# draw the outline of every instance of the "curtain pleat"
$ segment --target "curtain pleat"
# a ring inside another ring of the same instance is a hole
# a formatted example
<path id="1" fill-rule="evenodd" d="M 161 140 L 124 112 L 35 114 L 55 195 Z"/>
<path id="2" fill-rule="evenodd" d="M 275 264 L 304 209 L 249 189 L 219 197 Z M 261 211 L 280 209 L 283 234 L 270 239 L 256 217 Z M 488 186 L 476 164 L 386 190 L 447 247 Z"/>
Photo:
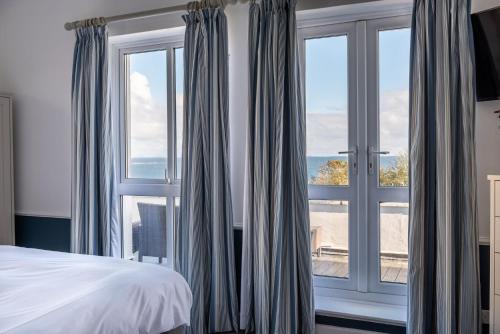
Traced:
<path id="1" fill-rule="evenodd" d="M 183 17 L 186 23 L 184 55 L 185 90 L 184 101 L 184 132 L 180 216 L 176 229 L 176 268 L 185 278 L 191 287 L 193 295 L 193 304 L 191 312 L 191 325 L 188 330 L 192 334 L 238 331 L 238 303 L 236 287 L 233 234 L 233 223 L 231 194 L 229 182 L 228 134 L 228 69 L 227 26 L 226 17 L 221 7 L 194 8 L 190 6 L 193 10 Z"/>
<path id="2" fill-rule="evenodd" d="M 115 156 L 112 143 L 113 135 L 113 127 L 108 95 L 108 39 L 106 26 L 89 26 L 76 29 L 76 41 L 74 50 L 72 84 L 72 128 L 73 132 L 72 211 L 71 251 L 77 253 L 112 256 L 121 256 L 121 246 L 120 227 L 118 215 L 118 202 L 116 196 Z"/>
<path id="3" fill-rule="evenodd" d="M 250 81 L 249 86 L 250 99 L 247 138 L 247 154 L 244 215 L 241 305 L 240 327 L 248 332 L 263 333 L 314 333 L 314 314 L 306 162 L 305 151 L 305 114 L 301 100 L 299 63 L 296 33 L 295 0 L 264 0 L 259 4 L 254 1 L 250 4 L 249 40 Z"/>
<path id="4" fill-rule="evenodd" d="M 473 48 L 470 20 L 470 0 L 416 0 L 414 4 L 412 31 L 410 109 L 410 175 L 411 179 L 410 202 L 408 301 L 408 333 L 479 333 L 481 329 L 478 248 L 475 149 L 475 86 Z"/>

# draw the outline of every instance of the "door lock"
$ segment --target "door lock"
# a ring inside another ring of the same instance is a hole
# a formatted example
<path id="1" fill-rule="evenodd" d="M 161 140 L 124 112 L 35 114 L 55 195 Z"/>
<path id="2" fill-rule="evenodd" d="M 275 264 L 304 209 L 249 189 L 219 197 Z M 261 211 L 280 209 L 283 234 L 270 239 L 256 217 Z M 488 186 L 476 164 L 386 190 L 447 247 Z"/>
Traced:
<path id="1" fill-rule="evenodd" d="M 345 151 L 342 151 L 338 152 L 338 154 L 343 155 L 348 154 L 346 155 L 351 155 L 352 159 L 352 165 L 354 174 L 357 175 L 358 171 L 358 148 L 356 145 L 353 149 Z"/>
<path id="2" fill-rule="evenodd" d="M 367 151 L 368 157 L 368 172 L 370 175 L 374 174 L 375 170 L 375 162 L 376 156 L 385 155 L 387 155 L 391 153 L 388 151 L 376 151 L 374 147 L 373 146 L 369 146 Z"/>

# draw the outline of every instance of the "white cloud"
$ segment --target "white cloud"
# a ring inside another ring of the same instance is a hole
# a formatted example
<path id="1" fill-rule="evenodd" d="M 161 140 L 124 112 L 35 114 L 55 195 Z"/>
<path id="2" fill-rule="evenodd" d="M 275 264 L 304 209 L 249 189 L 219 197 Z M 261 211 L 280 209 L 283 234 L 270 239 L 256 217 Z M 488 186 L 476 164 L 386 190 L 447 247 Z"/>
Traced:
<path id="1" fill-rule="evenodd" d="M 306 117 L 307 129 L 307 156 L 328 156 L 337 155 L 338 151 L 348 150 L 348 144 L 347 139 L 348 133 L 346 113 L 307 113 Z"/>
<path id="2" fill-rule="evenodd" d="M 382 94 L 380 98 L 380 139 L 381 149 L 390 151 L 392 155 L 400 154 L 404 151 L 408 151 L 408 147 L 409 133 L 408 129 L 409 125 L 409 94 L 408 90 L 397 90 L 395 91 L 387 91 Z"/>
<path id="3" fill-rule="evenodd" d="M 348 132 L 347 127 L 347 115 L 346 111 L 338 111 L 335 108 L 335 112 L 310 112 L 306 114 L 307 130 L 307 156 L 328 156 L 337 155 L 339 151 L 349 149 L 347 141 Z M 408 119 L 409 115 L 408 111 L 409 95 L 407 90 L 400 90 L 396 91 L 389 91 L 383 92 L 380 98 L 380 123 L 381 127 L 380 132 L 381 149 L 390 151 L 394 155 L 408 150 Z M 376 126 L 370 124 L 367 126 Z"/>
<path id="4" fill-rule="evenodd" d="M 176 118 L 176 142 L 177 156 L 181 156 L 182 148 L 182 143 L 183 137 L 182 138 L 183 125 L 183 98 L 184 98 L 183 94 L 176 94 L 176 113 L 177 111 Z"/>
<path id="5" fill-rule="evenodd" d="M 131 107 L 130 123 L 131 125 L 131 143 L 130 152 L 132 158 L 143 157 L 162 157 L 166 156 L 167 148 L 166 142 L 167 130 L 167 120 L 166 105 L 154 100 L 147 77 L 137 72 L 133 72 L 130 77 Z"/>
<path id="6" fill-rule="evenodd" d="M 130 77 L 131 99 L 131 157 L 159 157 L 166 156 L 167 116 L 166 106 L 153 99 L 148 78 L 137 72 L 133 72 Z M 347 141 L 348 130 L 346 113 L 336 108 L 334 112 L 323 112 L 307 113 L 306 119 L 307 125 L 307 155 L 312 156 L 327 156 L 336 155 L 339 151 L 349 149 Z M 381 149 L 388 150 L 393 154 L 397 154 L 408 148 L 408 90 L 399 91 L 385 91 L 380 98 L 381 104 L 380 110 L 381 134 Z M 177 122 L 178 151 L 182 147 L 181 140 L 182 121 L 178 117 Z M 182 113 L 183 96 L 179 93 L 176 97 L 176 105 Z"/>

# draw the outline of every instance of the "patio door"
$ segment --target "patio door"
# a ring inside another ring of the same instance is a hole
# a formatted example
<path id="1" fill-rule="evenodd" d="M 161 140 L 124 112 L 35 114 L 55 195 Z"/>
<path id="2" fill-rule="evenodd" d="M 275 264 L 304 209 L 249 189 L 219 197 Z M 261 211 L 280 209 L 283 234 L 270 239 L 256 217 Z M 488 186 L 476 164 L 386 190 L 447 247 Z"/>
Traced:
<path id="1" fill-rule="evenodd" d="M 356 58 L 356 23 L 349 23 L 331 26 L 302 30 L 301 48 L 303 57 L 307 134 L 307 159 L 308 165 L 313 271 L 315 278 L 315 285 L 349 289 L 355 289 L 358 275 L 358 250 L 357 246 L 359 154 L 358 138 Z"/>
<path id="2" fill-rule="evenodd" d="M 368 142 L 366 147 L 368 184 L 368 230 L 370 235 L 375 236 L 369 240 L 369 290 L 382 293 L 405 294 L 406 288 L 408 261 L 409 185 L 409 86 L 410 31 L 408 17 L 374 20 L 367 22 L 367 84 L 372 89 L 367 89 L 367 118 L 368 122 L 367 135 Z"/>
<path id="3" fill-rule="evenodd" d="M 401 16 L 303 28 L 299 30 L 305 99 L 311 240 L 311 251 L 316 292 L 351 297 L 368 298 L 366 293 L 378 294 L 381 300 L 387 300 L 386 294 L 395 295 L 393 299 L 402 302 L 406 291 L 408 240 L 408 148 L 410 33 L 408 16 Z"/>

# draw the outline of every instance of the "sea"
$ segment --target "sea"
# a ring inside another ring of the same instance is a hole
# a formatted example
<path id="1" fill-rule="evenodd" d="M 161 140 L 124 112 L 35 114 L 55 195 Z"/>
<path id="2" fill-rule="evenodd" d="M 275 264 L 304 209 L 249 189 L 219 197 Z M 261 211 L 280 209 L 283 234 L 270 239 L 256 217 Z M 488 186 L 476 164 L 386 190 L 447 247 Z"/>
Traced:
<path id="1" fill-rule="evenodd" d="M 131 178 L 156 179 L 165 179 L 166 162 L 165 158 L 153 158 L 136 158 L 132 159 L 128 176 Z M 317 175 L 321 166 L 332 160 L 347 161 L 347 156 L 308 156 L 307 159 L 308 179 L 311 179 Z M 381 167 L 387 168 L 388 167 L 395 166 L 398 156 L 383 156 L 381 159 Z M 177 161 L 177 175 L 180 175 L 181 160 L 180 157 Z"/>

